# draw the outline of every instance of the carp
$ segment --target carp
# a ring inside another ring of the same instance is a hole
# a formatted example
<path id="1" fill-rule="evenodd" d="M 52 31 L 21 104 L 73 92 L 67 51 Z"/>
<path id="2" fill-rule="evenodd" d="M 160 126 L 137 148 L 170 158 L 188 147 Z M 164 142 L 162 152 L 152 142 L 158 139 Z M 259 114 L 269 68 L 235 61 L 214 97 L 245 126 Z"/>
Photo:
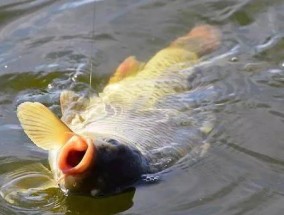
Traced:
<path id="1" fill-rule="evenodd" d="M 43 149 L 49 151 L 49 164 L 55 180 L 61 189 L 66 192 L 80 192 L 93 193 L 109 191 L 135 182 L 140 179 L 142 175 L 156 173 L 168 168 L 184 157 L 197 146 L 202 144 L 202 133 L 208 133 L 210 129 L 210 121 L 205 113 L 195 109 L 189 104 L 192 99 L 189 95 L 192 90 L 189 83 L 190 72 L 186 69 L 198 63 L 201 57 L 217 49 L 220 44 L 221 33 L 214 27 L 209 25 L 200 25 L 192 29 L 188 34 L 176 39 L 165 48 L 156 53 L 148 62 L 140 62 L 133 56 L 126 58 L 118 67 L 101 93 L 88 98 L 84 98 L 71 91 L 63 91 L 60 96 L 60 102 L 62 114 L 61 120 L 49 109 L 41 103 L 35 102 L 24 102 L 17 107 L 17 115 L 24 131 L 34 144 Z"/>

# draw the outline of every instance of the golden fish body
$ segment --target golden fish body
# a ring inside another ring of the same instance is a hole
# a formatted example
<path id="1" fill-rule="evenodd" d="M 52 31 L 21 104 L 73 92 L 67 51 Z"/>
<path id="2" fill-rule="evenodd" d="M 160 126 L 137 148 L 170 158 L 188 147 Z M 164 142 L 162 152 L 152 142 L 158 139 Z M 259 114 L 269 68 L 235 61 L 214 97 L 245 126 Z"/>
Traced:
<path id="1" fill-rule="evenodd" d="M 199 57 L 216 49 L 219 44 L 220 36 L 219 32 L 212 26 L 205 25 L 194 28 L 188 35 L 178 38 L 166 48 L 160 51 L 146 63 L 139 62 L 133 57 L 127 58 L 119 67 L 103 91 L 96 96 L 87 99 L 81 97 L 70 91 L 63 91 L 60 99 L 62 114 L 61 121 L 45 107 L 38 103 L 23 103 L 18 109 L 18 116 L 26 133 L 36 145 L 50 152 L 49 161 L 55 177 L 62 189 L 83 191 L 104 190 L 137 180 L 142 174 L 158 172 L 172 165 L 195 147 L 201 144 L 203 134 L 209 131 L 212 126 L 212 115 L 201 109 L 195 109 L 189 104 L 192 100 L 189 79 L 191 72 L 188 68 L 198 62 Z M 43 116 L 35 121 L 30 118 L 35 118 L 40 112 Z"/>

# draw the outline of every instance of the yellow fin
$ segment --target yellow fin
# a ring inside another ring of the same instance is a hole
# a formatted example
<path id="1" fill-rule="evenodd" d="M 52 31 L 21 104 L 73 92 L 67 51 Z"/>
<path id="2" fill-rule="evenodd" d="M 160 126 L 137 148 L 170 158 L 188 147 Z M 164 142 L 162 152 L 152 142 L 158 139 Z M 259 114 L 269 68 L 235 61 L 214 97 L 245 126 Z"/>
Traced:
<path id="1" fill-rule="evenodd" d="M 76 102 L 79 98 L 79 97 L 75 92 L 71 91 L 68 91 L 66 90 L 62 92 L 61 91 L 60 98 L 61 112 L 63 115 L 68 108 L 72 102 Z"/>
<path id="2" fill-rule="evenodd" d="M 222 36 L 220 30 L 216 27 L 209 25 L 201 25 L 194 27 L 188 34 L 178 38 L 170 44 L 170 47 L 176 47 L 183 48 L 196 54 L 200 57 L 206 54 L 208 54 L 217 49 L 220 45 Z"/>
<path id="3" fill-rule="evenodd" d="M 81 118 L 81 112 L 84 112 L 90 103 L 90 99 L 79 95 L 72 91 L 64 90 L 60 95 L 60 101 L 62 116 L 61 120 L 68 125 L 72 124 L 72 121 L 76 118 Z"/>
<path id="4" fill-rule="evenodd" d="M 43 149 L 48 150 L 55 149 L 62 146 L 69 138 L 72 131 L 52 112 L 48 108 L 42 104 L 37 102 L 34 103 L 30 102 L 26 102 L 19 105 L 17 109 L 17 115 L 22 126 L 25 132 L 32 141 L 39 147 Z"/>
<path id="5" fill-rule="evenodd" d="M 126 77 L 135 75 L 144 68 L 144 63 L 139 61 L 134 57 L 136 56 L 129 56 L 117 67 L 116 71 L 109 81 L 109 84 L 118 82 Z"/>

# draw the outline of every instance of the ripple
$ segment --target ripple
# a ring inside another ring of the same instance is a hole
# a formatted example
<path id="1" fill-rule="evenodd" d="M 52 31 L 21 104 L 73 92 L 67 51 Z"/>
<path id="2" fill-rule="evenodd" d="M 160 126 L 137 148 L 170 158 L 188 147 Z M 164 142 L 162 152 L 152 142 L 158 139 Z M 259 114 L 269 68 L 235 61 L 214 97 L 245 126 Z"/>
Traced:
<path id="1" fill-rule="evenodd" d="M 52 177 L 52 175 L 50 171 L 40 163 L 35 163 L 33 164 L 25 165 L 11 172 L 10 172 L 0 176 L 4 177 L 0 191 L 1 197 L 6 201 L 9 206 L 15 210 L 24 211 L 32 211 L 40 209 L 43 211 L 58 210 L 65 198 L 58 188 Z"/>
<path id="2" fill-rule="evenodd" d="M 104 0 L 80 0 L 82 1 L 77 2 L 79 1 L 76 2 L 63 4 L 58 10 L 63 10 L 75 8 L 81 6 L 85 4 L 89 4 L 89 3 L 102 1 Z"/>

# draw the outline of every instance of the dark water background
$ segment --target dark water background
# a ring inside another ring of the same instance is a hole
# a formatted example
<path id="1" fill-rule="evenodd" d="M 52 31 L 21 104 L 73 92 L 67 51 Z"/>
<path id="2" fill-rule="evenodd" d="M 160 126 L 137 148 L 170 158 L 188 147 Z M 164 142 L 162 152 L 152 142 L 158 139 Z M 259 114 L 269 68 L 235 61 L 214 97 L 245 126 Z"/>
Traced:
<path id="1" fill-rule="evenodd" d="M 284 0 L 175 0 L 105 0 L 99 1 L 83 0 L 0 0 L 0 185 L 5 186 L 9 181 L 8 175 L 22 165 L 38 162 L 45 164 L 47 155 L 30 142 L 21 129 L 15 113 L 16 106 L 23 101 L 39 101 L 58 111 L 58 95 L 62 89 L 72 89 L 76 91 L 86 91 L 89 87 L 89 78 L 90 58 L 93 57 L 94 69 L 91 85 L 95 91 L 100 91 L 120 61 L 130 55 L 136 55 L 140 59 L 147 59 L 175 38 L 185 33 L 197 24 L 206 23 L 218 26 L 223 34 L 222 46 L 212 57 L 231 52 L 234 47 L 238 48 L 237 52 L 217 60 L 211 60 L 209 66 L 200 67 L 200 75 L 195 78 L 196 83 L 209 82 L 221 90 L 218 98 L 203 101 L 214 105 L 217 123 L 207 139 L 211 146 L 207 153 L 202 159 L 194 161 L 185 160 L 162 176 L 160 183 L 149 186 L 139 186 L 134 190 L 106 198 L 93 198 L 85 196 L 65 196 L 57 189 L 50 189 L 35 195 L 17 195 L 13 203 L 0 198 L 0 214 L 111 214 L 120 212 L 124 214 L 196 214 L 200 215 L 219 214 L 267 214 L 274 215 L 283 214 L 284 204 L 284 38 Z"/>

